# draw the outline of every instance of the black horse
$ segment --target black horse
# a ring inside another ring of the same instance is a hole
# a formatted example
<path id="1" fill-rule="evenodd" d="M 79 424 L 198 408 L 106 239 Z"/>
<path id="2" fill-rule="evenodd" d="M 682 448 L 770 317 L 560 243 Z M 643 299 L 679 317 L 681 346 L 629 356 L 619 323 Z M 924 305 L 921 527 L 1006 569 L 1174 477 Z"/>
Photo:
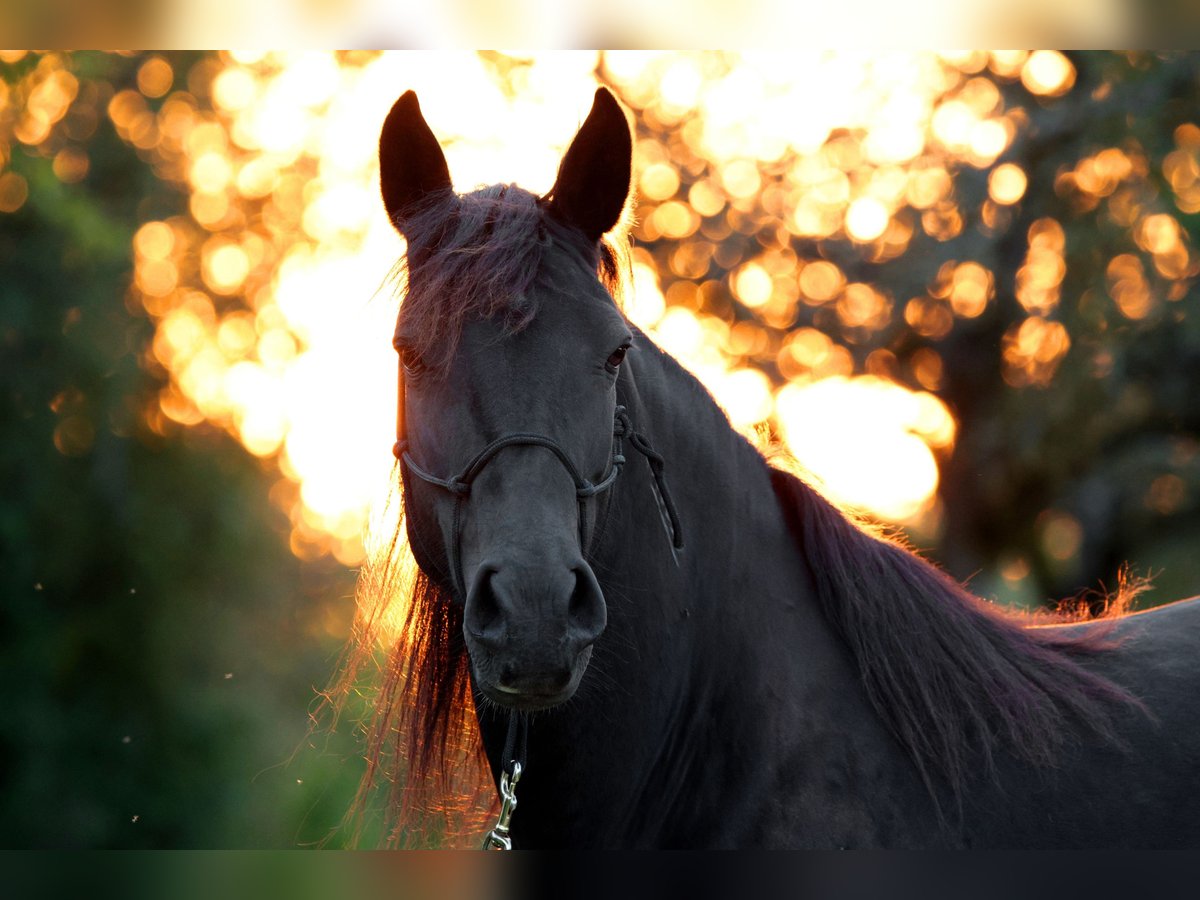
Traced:
<path id="1" fill-rule="evenodd" d="M 702 386 L 625 319 L 614 299 L 624 241 L 619 230 L 630 187 L 631 136 L 623 111 L 602 88 L 545 198 L 508 185 L 455 195 L 442 151 L 410 91 L 395 102 L 380 135 L 381 184 L 386 210 L 407 241 L 404 295 L 394 341 L 401 358 L 398 455 L 409 545 L 421 570 L 378 704 L 371 775 L 394 750 L 400 806 L 448 780 L 468 794 L 480 740 L 495 779 L 514 751 L 504 747 L 513 709 L 529 721 L 527 755 L 512 832 L 517 847 L 1176 847 L 1200 843 L 1200 601 L 1097 622 L 1034 627 L 989 605 L 901 546 L 860 529 L 804 482 L 770 464 L 736 432 Z"/>

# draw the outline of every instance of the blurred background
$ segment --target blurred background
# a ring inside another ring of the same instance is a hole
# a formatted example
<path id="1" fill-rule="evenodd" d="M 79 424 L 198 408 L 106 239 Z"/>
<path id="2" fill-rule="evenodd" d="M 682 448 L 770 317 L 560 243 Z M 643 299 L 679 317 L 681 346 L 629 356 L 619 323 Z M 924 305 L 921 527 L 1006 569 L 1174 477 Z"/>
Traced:
<path id="1" fill-rule="evenodd" d="M 762 53 L 670 52 L 352 53 L 0 53 L 0 661 L 9 690 L 0 726 L 0 829 L 10 846 L 159 847 L 288 847 L 324 839 L 348 807 L 361 770 L 353 725 L 312 733 L 308 715 L 348 639 L 365 532 L 389 491 L 395 386 L 391 331 L 397 305 L 384 280 L 404 248 L 377 201 L 377 131 L 396 96 L 415 88 L 460 190 L 504 180 L 545 191 L 598 83 L 610 86 L 633 113 L 638 204 L 629 316 L 705 382 L 736 427 L 767 451 L 791 453 L 832 497 L 895 527 L 977 593 L 1024 608 L 1115 583 L 1123 563 L 1156 579 L 1143 607 L 1200 592 L 1200 253 L 1200 54 L 1142 52 Z"/>

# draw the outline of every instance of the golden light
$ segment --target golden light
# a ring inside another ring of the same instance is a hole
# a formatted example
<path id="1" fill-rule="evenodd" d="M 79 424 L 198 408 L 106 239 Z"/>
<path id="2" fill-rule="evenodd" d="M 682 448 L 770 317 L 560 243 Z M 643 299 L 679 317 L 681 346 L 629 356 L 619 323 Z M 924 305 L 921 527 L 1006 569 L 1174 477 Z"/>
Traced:
<path id="1" fill-rule="evenodd" d="M 872 241 L 881 236 L 886 229 L 889 219 L 889 210 L 878 200 L 871 197 L 860 197 L 850 204 L 846 214 L 846 230 L 853 239 L 862 242 Z"/>
<path id="2" fill-rule="evenodd" d="M 878 329 L 884 327 L 890 318 L 891 304 L 887 298 L 869 285 L 862 283 L 848 284 L 837 303 L 838 316 L 846 327 L 856 328 Z"/>
<path id="3" fill-rule="evenodd" d="M 977 263 L 965 262 L 954 267 L 948 288 L 950 305 L 955 314 L 964 318 L 975 318 L 982 314 L 994 293 L 994 280 L 991 272 Z"/>
<path id="4" fill-rule="evenodd" d="M 164 96 L 171 88 L 174 78 L 173 69 L 167 61 L 160 57 L 151 57 L 142 64 L 137 74 L 137 81 L 139 89 L 146 97 L 156 98 Z"/>
<path id="5" fill-rule="evenodd" d="M 175 247 L 175 235 L 170 226 L 164 222 L 158 221 L 152 221 L 141 226 L 135 234 L 134 239 L 134 249 L 138 256 L 150 260 L 159 260 L 167 258 Z"/>
<path id="6" fill-rule="evenodd" d="M 951 177 L 945 169 L 938 167 L 917 169 L 910 177 L 906 197 L 909 204 L 916 209 L 926 209 L 945 199 L 951 192 L 953 184 Z"/>
<path id="7" fill-rule="evenodd" d="M 797 330 L 788 335 L 777 357 L 777 364 L 782 374 L 793 384 L 803 384 L 829 377 L 849 375 L 854 369 L 853 360 L 847 348 L 836 344 L 825 334 L 815 329 L 806 327 Z"/>
<path id="8" fill-rule="evenodd" d="M 1197 154 L 1200 150 L 1200 127 L 1192 123 L 1185 123 L 1175 130 L 1174 136 L 1177 149 L 1168 154 L 1164 159 L 1162 167 L 1164 176 L 1174 192 L 1176 204 L 1181 211 L 1187 213 L 1200 212 L 1200 159 Z"/>
<path id="9" fill-rule="evenodd" d="M 1156 214 L 1147 217 L 1143 220 L 1138 231 L 1138 241 L 1141 246 L 1148 251 L 1155 254 L 1166 254 L 1181 242 L 1181 229 L 1174 217 L 1166 214 Z"/>
<path id="10" fill-rule="evenodd" d="M 721 192 L 714 187 L 708 180 L 697 181 L 689 190 L 688 203 L 699 215 L 709 217 L 718 215 L 723 209 L 725 205 L 725 199 Z"/>
<path id="11" fill-rule="evenodd" d="M 768 419 L 773 410 L 773 388 L 768 378 L 761 370 L 754 368 L 742 368 L 730 372 L 715 385 L 714 397 L 728 414 L 734 427 L 738 429 L 745 429 Z"/>
<path id="12" fill-rule="evenodd" d="M 1106 273 L 1109 293 L 1123 315 L 1132 320 L 1144 319 L 1156 303 L 1146 278 L 1144 266 L 1139 258 L 1131 254 L 1120 254 L 1112 259 L 1107 266 Z"/>
<path id="13" fill-rule="evenodd" d="M 1003 376 L 1008 383 L 1016 387 L 1048 385 L 1060 364 L 1070 347 L 1070 339 L 1065 327 L 1059 322 L 1047 320 L 1039 316 L 1030 316 L 1019 324 L 1012 326 L 1004 336 L 1002 354 L 1005 366 Z"/>
<path id="14" fill-rule="evenodd" d="M 936 340 L 948 335 L 954 324 L 952 311 L 945 303 L 931 298 L 918 297 L 910 299 L 905 306 L 904 313 L 906 322 L 919 334 Z"/>
<path id="15" fill-rule="evenodd" d="M 1011 205 L 1017 203 L 1023 196 L 1027 187 L 1027 178 L 1023 170 L 1017 165 L 1013 163 L 1005 163 L 995 168 L 990 174 L 988 181 L 989 196 L 997 203 L 1004 205 Z"/>
<path id="16" fill-rule="evenodd" d="M 237 111 L 243 109 L 251 103 L 258 90 L 257 80 L 248 70 L 237 66 L 230 66 L 222 71 L 214 80 L 212 86 L 215 100 L 218 106 L 229 111 Z"/>
<path id="17" fill-rule="evenodd" d="M 774 285 L 771 275 L 758 263 L 748 263 L 739 270 L 734 279 L 734 292 L 742 304 L 751 308 L 763 306 L 770 300 L 773 291 Z"/>
<path id="18" fill-rule="evenodd" d="M 52 165 L 52 170 L 57 178 L 65 184 L 74 184 L 86 177 L 90 167 L 89 157 L 82 150 L 67 147 L 61 150 L 55 155 Z"/>
<path id="19" fill-rule="evenodd" d="M 205 283 L 215 292 L 227 295 L 237 292 L 249 274 L 250 268 L 249 260 L 244 250 L 237 245 L 214 238 L 207 241 L 202 250 L 202 270 Z"/>
<path id="20" fill-rule="evenodd" d="M 632 295 L 626 302 L 625 313 L 634 324 L 645 330 L 654 326 L 662 317 L 666 308 L 666 302 L 658 283 L 658 279 L 652 264 L 643 254 L 635 254 L 635 260 L 632 267 L 632 278 L 633 286 Z"/>
<path id="21" fill-rule="evenodd" d="M 919 349 L 913 354 L 910 364 L 914 376 L 921 386 L 930 391 L 935 391 L 941 388 L 944 366 L 941 356 L 935 350 L 925 347 Z"/>
<path id="22" fill-rule="evenodd" d="M 217 332 L 217 343 L 228 360 L 237 361 L 244 357 L 256 346 L 257 338 L 253 316 L 247 313 L 234 312 L 223 318 Z"/>
<path id="23" fill-rule="evenodd" d="M 776 397 L 776 410 L 788 448 L 800 464 L 818 477 L 822 486 L 835 500 L 893 521 L 916 519 L 933 502 L 938 482 L 938 466 L 930 446 L 950 446 L 954 437 L 955 424 L 948 410 L 933 395 L 914 393 L 893 383 L 870 376 L 851 378 L 836 376 L 805 385 L 795 384 L 784 387 Z"/>
<path id="24" fill-rule="evenodd" d="M 661 205 L 655 210 L 652 221 L 658 234 L 669 239 L 678 239 L 687 237 L 694 233 L 699 225 L 699 217 L 687 204 L 677 201 L 671 201 Z"/>
<path id="25" fill-rule="evenodd" d="M 726 192 L 734 198 L 745 200 L 755 196 L 760 190 L 762 184 L 757 165 L 751 160 L 735 160 L 724 167 L 721 172 L 721 182 Z"/>
<path id="26" fill-rule="evenodd" d="M 995 120 L 987 120 L 978 123 L 971 128 L 969 143 L 971 153 L 969 159 L 972 164 L 978 167 L 984 167 L 988 165 L 1006 149 L 1010 139 L 1009 129 L 1002 122 Z"/>
<path id="27" fill-rule="evenodd" d="M 232 167 L 229 161 L 221 151 L 211 151 L 203 154 L 193 163 L 190 174 L 190 178 L 193 185 L 199 192 L 213 194 L 223 190 L 229 183 L 233 173 Z"/>
<path id="28" fill-rule="evenodd" d="M 1020 77 L 1023 85 L 1033 93 L 1045 96 L 1058 96 L 1069 90 L 1075 79 L 1074 65 L 1061 53 L 1053 50 L 1037 50 L 1030 55 L 1022 68 Z"/>
<path id="29" fill-rule="evenodd" d="M 41 59 L 31 76 L 31 83 L 23 112 L 12 128 L 12 135 L 24 144 L 32 146 L 40 144 L 48 138 L 54 125 L 62 119 L 77 94 L 79 85 L 77 78 L 63 67 L 61 60 L 50 55 Z"/>
<path id="30" fill-rule="evenodd" d="M 967 103 L 954 100 L 941 105 L 934 114 L 931 120 L 932 130 L 941 143 L 948 148 L 955 150 L 962 151 L 969 147 L 971 134 L 978 121 L 976 114 Z"/>
<path id="31" fill-rule="evenodd" d="M 178 284 L 178 270 L 172 262 L 160 259 L 147 259 L 140 263 L 135 272 L 135 284 L 148 298 L 157 298 L 166 297 L 174 291 Z M 158 304 L 149 303 L 146 308 L 153 306 L 156 310 L 161 308 Z"/>
<path id="32" fill-rule="evenodd" d="M 801 272 L 799 280 L 800 289 L 807 298 L 818 303 L 822 303 L 834 298 L 842 288 L 845 281 L 844 277 L 838 268 L 832 263 L 822 260 L 818 260 L 805 266 Z"/>
<path id="33" fill-rule="evenodd" d="M 1060 299 L 1060 285 L 1066 273 L 1066 266 L 1063 254 L 1065 246 L 1065 233 L 1060 223 L 1050 217 L 1036 220 L 1030 227 L 1028 233 L 1029 249 L 1024 263 L 1018 271 L 1016 279 L 1016 297 L 1027 312 L 1045 315 L 1057 307 Z"/>
<path id="34" fill-rule="evenodd" d="M 667 163 L 660 163 L 650 164 L 643 172 L 639 181 L 640 194 L 648 200 L 661 201 L 673 197 L 680 185 L 679 176 L 674 167 Z"/>
<path id="35" fill-rule="evenodd" d="M 0 212 L 11 213 L 19 209 L 25 202 L 28 196 L 28 188 L 26 180 L 19 174 L 14 172 L 7 172 L 0 175 Z"/>

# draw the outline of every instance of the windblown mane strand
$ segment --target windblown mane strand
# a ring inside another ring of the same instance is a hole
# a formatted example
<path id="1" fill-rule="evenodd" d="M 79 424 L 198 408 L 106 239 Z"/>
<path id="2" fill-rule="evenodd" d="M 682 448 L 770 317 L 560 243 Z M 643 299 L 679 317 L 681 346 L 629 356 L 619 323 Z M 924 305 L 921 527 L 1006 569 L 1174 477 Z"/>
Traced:
<path id="1" fill-rule="evenodd" d="M 1115 716 L 1121 709 L 1141 708 L 1140 702 L 1121 687 L 1081 665 L 1078 660 L 1101 653 L 1113 646 L 1106 628 L 1068 634 L 1033 627 L 970 594 L 946 574 L 898 544 L 861 531 L 821 495 L 788 472 L 772 468 L 771 479 L 811 569 L 823 612 L 851 649 L 870 702 L 912 758 L 936 805 L 944 788 L 960 808 L 963 788 L 973 774 L 994 774 L 999 749 L 1038 766 L 1054 765 L 1074 729 L 1083 728 L 1115 741 Z"/>
<path id="2" fill-rule="evenodd" d="M 386 844 L 392 847 L 438 846 L 457 837 L 481 834 L 497 800 L 479 737 L 461 631 L 461 612 L 448 593 L 418 570 L 404 541 L 403 520 L 383 551 L 371 554 L 359 575 L 353 636 L 334 681 L 324 693 L 315 719 L 324 715 L 334 728 L 350 700 L 361 692 L 368 696 L 370 709 L 364 721 L 367 764 L 354 801 L 340 829 L 353 847 L 381 820 Z"/>

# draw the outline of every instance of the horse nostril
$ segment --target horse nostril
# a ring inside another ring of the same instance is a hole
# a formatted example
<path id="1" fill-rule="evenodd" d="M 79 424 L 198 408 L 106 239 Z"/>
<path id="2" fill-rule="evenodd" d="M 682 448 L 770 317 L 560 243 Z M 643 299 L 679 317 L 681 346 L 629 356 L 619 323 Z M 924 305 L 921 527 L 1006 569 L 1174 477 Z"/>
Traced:
<path id="1" fill-rule="evenodd" d="M 575 584 L 568 605 L 568 626 L 574 637 L 585 646 L 593 642 L 603 631 L 606 625 L 606 608 L 604 598 L 594 574 L 588 566 L 582 565 L 574 568 Z"/>
<path id="2" fill-rule="evenodd" d="M 489 568 L 479 571 L 467 599 L 464 613 L 466 626 L 473 636 L 483 644 L 494 648 L 502 642 L 505 629 L 505 617 L 492 580 L 497 570 Z"/>
<path id="3" fill-rule="evenodd" d="M 464 608 L 464 631 L 474 641 L 493 652 L 503 651 L 537 657 L 556 647 L 577 653 L 594 643 L 606 626 L 605 600 L 594 575 L 585 563 L 571 568 L 540 570 L 532 578 L 528 571 L 489 565 L 479 568 L 469 591 Z"/>

